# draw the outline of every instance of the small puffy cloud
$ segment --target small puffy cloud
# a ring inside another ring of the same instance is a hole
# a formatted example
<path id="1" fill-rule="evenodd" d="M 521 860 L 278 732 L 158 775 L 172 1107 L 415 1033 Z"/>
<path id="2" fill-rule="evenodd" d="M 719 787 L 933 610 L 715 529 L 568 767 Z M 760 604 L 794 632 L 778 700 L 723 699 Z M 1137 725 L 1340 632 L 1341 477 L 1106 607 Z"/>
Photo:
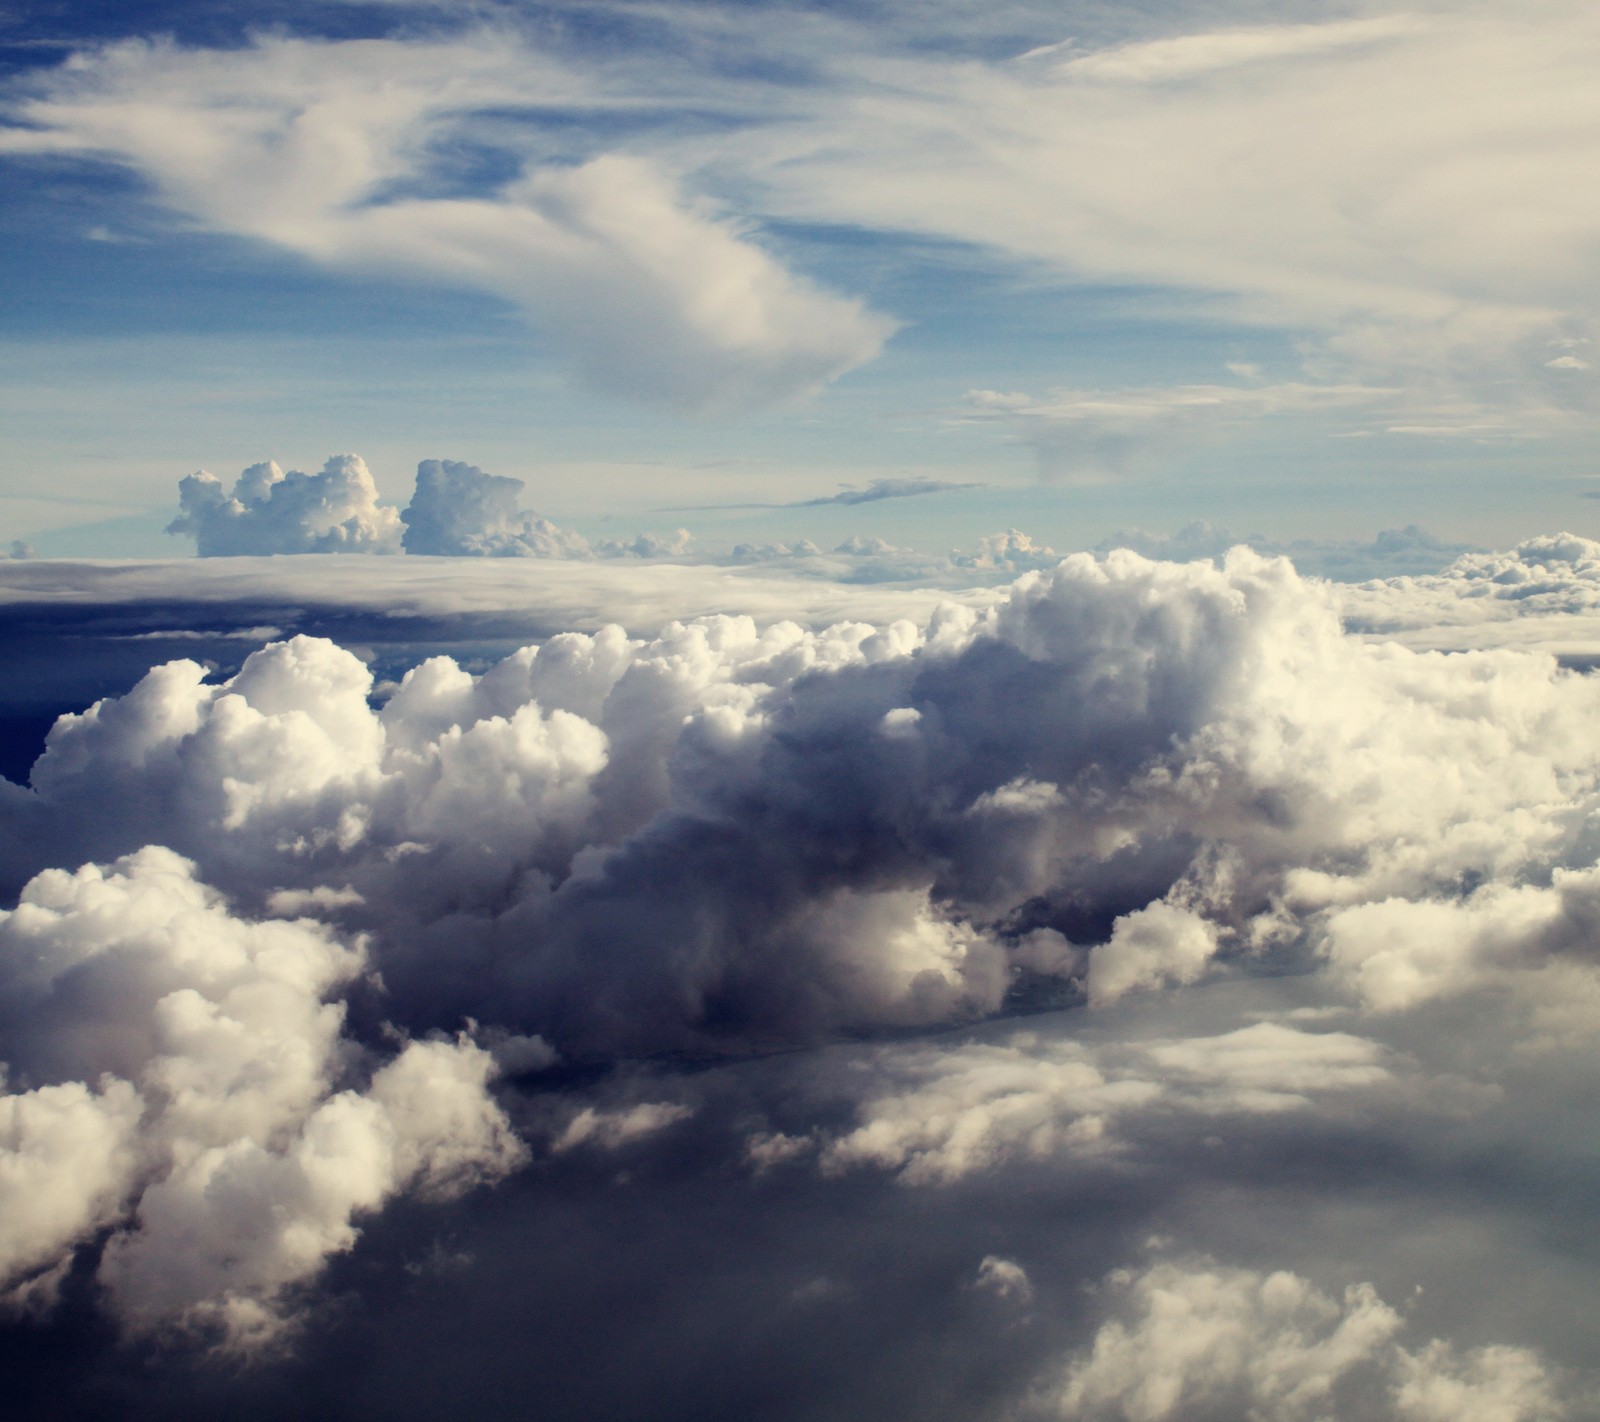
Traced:
<path id="1" fill-rule="evenodd" d="M 954 566 L 986 571 L 995 570 L 1016 573 L 1049 567 L 1060 558 L 1051 548 L 1037 543 L 1028 535 L 1013 527 L 1003 532 L 981 536 L 977 551 L 972 554 L 954 553 L 951 560 Z"/>
<path id="2" fill-rule="evenodd" d="M 545 519 L 517 507 L 524 481 L 490 474 L 468 463 L 450 460 L 424 460 L 418 465 L 415 491 L 408 507 L 398 515 L 406 527 L 401 541 L 406 553 L 431 555 L 564 558 L 589 556 L 590 548 L 583 536 L 560 528 Z"/>
<path id="3" fill-rule="evenodd" d="M 285 472 L 273 461 L 252 466 L 239 475 L 231 494 L 225 492 L 221 480 L 203 470 L 180 481 L 180 515 L 167 527 L 169 533 L 193 536 L 201 557 L 262 554 L 348 553 L 387 553 L 399 550 L 401 527 L 397 511 L 379 505 L 377 487 L 365 463 L 355 454 L 330 457 L 320 473 Z"/>
<path id="4" fill-rule="evenodd" d="M 691 1107 L 676 1102 L 644 1102 L 625 1108 L 611 1110 L 583 1107 L 553 1140 L 550 1147 L 553 1154 L 564 1154 L 581 1146 L 613 1151 L 657 1133 L 691 1115 Z"/>
<path id="5" fill-rule="evenodd" d="M 1153 904 L 1117 920 L 1109 942 L 1094 949 L 1090 955 L 1087 988 L 1091 1005 L 1105 1005 L 1135 989 L 1194 981 L 1202 975 L 1218 947 L 1215 926 L 1182 907 L 1163 902 Z"/>
<path id="6" fill-rule="evenodd" d="M 602 558 L 633 557 L 648 559 L 682 558 L 690 554 L 694 537 L 688 529 L 678 528 L 670 534 L 642 533 L 631 539 L 604 540 L 592 546 L 595 555 Z"/>
<path id="7" fill-rule="evenodd" d="M 1075 1422 L 1209 1422 L 1248 1416 L 1266 1422 L 1314 1422 L 1331 1416 L 1371 1418 L 1373 1422 L 1544 1422 L 1569 1415 L 1541 1358 L 1527 1349 L 1493 1345 L 1464 1352 L 1439 1339 L 1413 1351 L 1400 1343 L 1406 1320 L 1365 1282 L 1332 1296 L 1292 1272 L 1262 1273 L 1201 1262 L 1156 1264 L 1138 1274 L 1119 1272 L 1110 1279 L 1128 1317 L 1105 1323 L 1047 1400 L 1050 1413 Z"/>
<path id="8" fill-rule="evenodd" d="M 1024 1304 L 1031 1302 L 1034 1291 L 1025 1269 L 1015 1261 L 991 1254 L 981 1260 L 973 1287 L 1003 1300 Z"/>
<path id="9" fill-rule="evenodd" d="M 1488 883 L 1463 898 L 1388 899 L 1340 908 L 1326 918 L 1321 946 L 1331 968 L 1374 1012 L 1397 1012 L 1428 1001 L 1497 986 L 1502 988 L 1544 972 L 1551 976 L 1555 993 L 1564 992 L 1571 968 L 1591 962 L 1600 921 L 1600 866 L 1582 869 L 1554 868 L 1549 885 Z"/>

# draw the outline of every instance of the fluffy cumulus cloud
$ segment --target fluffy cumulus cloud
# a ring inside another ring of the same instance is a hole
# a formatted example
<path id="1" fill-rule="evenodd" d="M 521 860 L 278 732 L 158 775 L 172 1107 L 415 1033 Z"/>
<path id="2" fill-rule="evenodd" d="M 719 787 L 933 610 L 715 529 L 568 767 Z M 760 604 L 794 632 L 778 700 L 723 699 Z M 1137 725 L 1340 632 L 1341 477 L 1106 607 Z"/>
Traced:
<path id="1" fill-rule="evenodd" d="M 405 552 L 416 554 L 545 557 L 583 556 L 589 552 L 587 540 L 517 507 L 524 482 L 508 477 L 491 475 L 474 466 L 458 461 L 425 460 L 418 465 L 415 491 L 408 507 L 399 516 L 406 526 L 402 541 Z"/>
<path id="2" fill-rule="evenodd" d="M 1536 536 L 1507 551 L 1468 551 L 1437 572 L 1371 582 L 1342 593 L 1347 622 L 1355 630 L 1412 644 L 1424 636 L 1428 644 L 1452 649 L 1488 645 L 1533 646 L 1587 653 L 1596 646 L 1595 614 L 1600 608 L 1600 543 L 1568 533 Z"/>
<path id="3" fill-rule="evenodd" d="M 492 474 L 459 460 L 425 460 L 419 463 L 412 502 L 402 511 L 380 504 L 375 480 L 359 455 L 332 457 L 319 475 L 283 471 L 272 461 L 249 467 L 239 477 L 230 496 L 216 477 L 202 470 L 179 481 L 180 513 L 166 531 L 195 537 L 199 556 L 405 552 L 417 555 L 559 559 L 680 557 L 688 551 L 692 535 L 682 528 L 670 535 L 648 534 L 596 544 L 518 505 L 524 481 Z"/>
<path id="4" fill-rule="evenodd" d="M 850 1200 L 961 1226 L 943 1278 L 984 1327 L 1028 1334 L 1008 1399 L 1059 1359 L 1034 1403 L 1064 1417 L 1554 1417 L 1559 1382 L 1520 1334 L 1456 1313 L 1427 1326 L 1471 1346 L 1409 1342 L 1402 1316 L 1329 1266 L 1350 1240 L 1331 1205 L 1294 1196 L 1308 1177 L 1357 1190 L 1400 1177 L 1380 1208 L 1400 1212 L 1433 1158 L 1471 1180 L 1487 1160 L 1542 1160 L 1582 1114 L 1561 1065 L 1592 1050 L 1600 1009 L 1596 958 L 1600 684 L 1540 651 L 1421 652 L 1345 626 L 1347 594 L 1420 615 L 1445 592 L 1497 607 L 1579 595 L 1589 544 L 1554 539 L 1501 557 L 1466 556 L 1445 575 L 1341 592 L 1249 550 L 1177 565 L 1118 550 L 1025 573 L 997 595 L 901 620 L 797 623 L 728 615 L 556 636 L 472 666 L 434 654 L 383 684 L 351 650 L 309 635 L 269 643 L 227 676 L 180 659 L 55 724 L 27 785 L 0 784 L 1 856 L 17 906 L 0 925 L 5 1289 L 39 1307 L 91 1270 L 101 1302 L 135 1336 L 198 1330 L 245 1346 L 277 1336 L 399 1196 L 447 1197 L 538 1158 L 527 1198 L 639 1220 L 656 1185 L 715 1213 L 810 1201 L 793 1249 L 823 1248 L 814 1223 Z M 1150 1230 L 1252 1229 L 1226 1192 L 1271 1196 L 1296 1220 L 1235 1266 L 1162 1266 L 1120 1284 L 1126 1308 L 1084 1331 L 1081 1282 L 1012 1216 L 1122 1210 L 1118 1248 Z M 783 1296 L 843 1309 L 851 1288 L 812 1269 Z M 1255 1273 L 1265 1246 L 1294 1237 L 1296 1273 Z M 1006 1200 L 975 1234 L 971 1201 Z"/>
<path id="5" fill-rule="evenodd" d="M 1131 1316 L 1104 1324 L 1086 1354 L 1073 1362 L 1049 1409 L 1060 1418 L 1150 1422 L 1248 1417 L 1266 1422 L 1304 1422 L 1331 1417 L 1363 1422 L 1548 1422 L 1568 1415 L 1541 1360 L 1527 1349 L 1492 1345 L 1464 1352 L 1439 1339 L 1410 1350 L 1401 1342 L 1406 1320 L 1367 1283 L 1352 1285 L 1333 1298 L 1290 1271 L 1267 1274 L 1202 1263 L 1162 1263 L 1138 1273 L 1120 1271 L 1110 1281 Z"/>
<path id="6" fill-rule="evenodd" d="M 393 553 L 399 548 L 401 528 L 397 511 L 380 505 L 375 481 L 363 460 L 354 454 L 330 457 L 320 473 L 284 472 L 274 461 L 253 465 L 240 474 L 230 495 L 217 477 L 203 470 L 180 481 L 180 513 L 166 531 L 194 536 L 200 556 L 294 553 Z"/>
<path id="7" fill-rule="evenodd" d="M 368 668 L 332 643 L 303 637 L 258 651 L 224 683 L 183 661 L 153 670 L 132 692 L 60 720 L 14 809 L 18 868 L 123 854 L 152 839 L 195 858 L 205 879 L 255 904 L 277 891 L 339 890 L 341 922 L 380 935 L 388 988 L 418 1012 L 498 1014 L 566 1049 L 605 1051 L 800 1040 L 849 1026 L 930 1024 L 993 1011 L 1029 975 L 1062 978 L 1099 1005 L 1271 954 L 1354 963 L 1361 905 L 1451 902 L 1465 883 L 1516 884 L 1587 865 L 1580 801 L 1600 768 L 1588 729 L 1597 690 L 1546 660 L 1497 653 L 1445 658 L 1363 643 L 1342 632 L 1330 595 L 1277 562 L 1238 551 L 1221 567 L 1082 555 L 1024 579 L 985 613 L 950 605 L 924 626 L 843 624 L 817 631 L 723 617 L 676 625 L 644 642 L 619 631 L 559 636 L 473 675 L 443 656 L 421 662 L 375 707 Z"/>
<path id="8" fill-rule="evenodd" d="M 269 242 L 334 268 L 420 275 L 490 293 L 517 306 L 556 340 L 584 380 L 604 390 L 691 408 L 738 407 L 794 398 L 875 356 L 894 323 L 788 269 L 744 228 L 684 191 L 670 164 L 627 152 L 604 152 L 578 162 L 517 162 L 514 175 L 479 196 L 439 189 L 439 155 L 475 138 L 474 117 L 554 104 L 615 111 L 630 105 L 599 76 L 585 78 L 506 30 L 484 29 L 451 39 L 327 41 L 263 35 L 238 50 L 187 49 L 168 42 L 129 41 L 78 54 L 64 67 L 39 77 L 15 105 L 5 151 L 92 154 L 144 174 L 160 201 L 190 224 Z"/>
<path id="9" fill-rule="evenodd" d="M 98 1276 L 111 1309 L 132 1333 L 197 1329 L 244 1349 L 273 1341 L 292 1320 L 290 1293 L 357 1238 L 357 1219 L 405 1189 L 444 1194 L 500 1177 L 520 1162 L 522 1148 L 484 1088 L 493 1073 L 490 1055 L 465 1040 L 411 1042 L 378 1062 L 352 1056 L 336 994 L 364 970 L 364 948 L 312 920 L 243 920 L 173 852 L 151 846 L 108 865 L 38 874 L 0 921 L 0 1008 L 7 1073 L 0 1158 L 5 1225 L 0 1240 L 0 1287 L 11 1302 L 47 1299 L 81 1245 L 99 1243 Z"/>

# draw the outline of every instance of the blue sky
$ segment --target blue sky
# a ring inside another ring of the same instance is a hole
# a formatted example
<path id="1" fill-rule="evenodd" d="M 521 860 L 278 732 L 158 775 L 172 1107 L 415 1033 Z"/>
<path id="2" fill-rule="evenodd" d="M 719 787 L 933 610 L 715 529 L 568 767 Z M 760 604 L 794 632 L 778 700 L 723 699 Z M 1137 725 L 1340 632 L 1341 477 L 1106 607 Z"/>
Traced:
<path id="1" fill-rule="evenodd" d="M 887 476 L 977 484 L 983 489 L 858 507 L 677 516 L 711 541 L 862 533 L 939 549 L 1012 524 L 1065 549 L 1135 526 L 1165 533 L 1194 518 L 1276 538 L 1360 537 L 1413 521 L 1451 538 L 1500 545 L 1543 529 L 1600 532 L 1594 435 L 1595 60 L 1600 30 L 1588 6 L 1551 0 L 1530 6 L 1012 5 L 137 6 L 39 5 L 3 16 L 0 532 L 54 553 L 183 552 L 162 534 L 179 476 L 203 465 L 226 477 L 262 458 L 311 469 L 339 450 L 363 454 L 387 499 L 404 504 L 418 459 L 459 458 L 525 480 L 535 508 L 584 529 L 657 527 L 662 505 L 799 502 Z"/>

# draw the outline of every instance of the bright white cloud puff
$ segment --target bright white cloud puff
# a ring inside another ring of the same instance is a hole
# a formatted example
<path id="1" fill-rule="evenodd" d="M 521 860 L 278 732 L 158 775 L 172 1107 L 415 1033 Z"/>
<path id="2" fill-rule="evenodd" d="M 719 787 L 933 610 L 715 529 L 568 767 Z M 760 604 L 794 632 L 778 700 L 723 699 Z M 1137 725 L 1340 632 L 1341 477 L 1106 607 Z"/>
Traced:
<path id="1" fill-rule="evenodd" d="M 274 461 L 253 465 L 240 474 L 230 495 L 216 477 L 203 470 L 180 480 L 180 513 L 166 531 L 195 537 L 199 556 L 320 553 L 391 553 L 399 550 L 401 530 L 397 511 L 380 505 L 374 479 L 360 456 L 346 455 L 330 457 L 320 473 L 284 472 Z"/>
<path id="2" fill-rule="evenodd" d="M 522 1161 L 523 1149 L 484 1087 L 494 1071 L 489 1055 L 465 1040 L 410 1042 L 387 1062 L 362 1063 L 341 1036 L 344 1013 L 334 995 L 364 969 L 364 949 L 312 921 L 243 921 L 175 853 L 151 846 L 104 868 L 43 872 L 26 886 L 15 910 L 0 916 L 0 991 L 9 1093 L 0 1097 L 1 1290 L 37 1301 L 56 1286 L 76 1246 L 109 1229 L 98 1273 L 111 1309 L 134 1334 L 185 1328 L 247 1350 L 275 1342 L 293 1320 L 289 1291 L 313 1279 L 329 1255 L 348 1249 L 359 1234 L 355 1219 L 405 1189 L 445 1194 L 500 1177 Z"/>

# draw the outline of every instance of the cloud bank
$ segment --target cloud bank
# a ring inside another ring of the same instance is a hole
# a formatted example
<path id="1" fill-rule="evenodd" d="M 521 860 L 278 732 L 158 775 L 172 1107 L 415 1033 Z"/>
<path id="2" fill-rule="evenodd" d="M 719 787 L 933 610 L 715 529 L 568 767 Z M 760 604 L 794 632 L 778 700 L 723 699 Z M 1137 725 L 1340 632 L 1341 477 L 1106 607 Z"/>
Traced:
<path id="1" fill-rule="evenodd" d="M 637 642 L 617 629 L 555 638 L 473 677 L 446 657 L 422 662 L 374 710 L 369 670 L 331 642 L 302 637 L 259 651 L 220 686 L 192 662 L 156 668 L 132 692 L 60 721 L 15 808 L 14 865 L 111 858 L 152 839 L 195 859 L 205 880 L 249 900 L 330 883 L 360 897 L 348 919 L 386 939 L 385 980 L 401 1002 L 433 1003 L 431 1027 L 493 1010 L 565 1051 L 638 1052 L 804 1040 L 851 1026 L 928 1024 L 996 1010 L 1024 964 L 1088 952 L 1082 985 L 1091 1003 L 1205 974 L 1211 961 L 1316 941 L 1327 914 L 1397 896 L 1424 899 L 1465 876 L 1503 877 L 1570 842 L 1564 786 L 1596 768 L 1583 731 L 1593 688 L 1541 661 L 1423 657 L 1346 638 L 1329 596 L 1278 562 L 1237 550 L 1222 567 L 1079 555 L 1022 581 L 986 613 L 949 605 L 925 625 L 757 628 L 749 619 L 710 618 Z M 1441 755 L 1457 770 L 1425 797 L 1408 788 Z M 444 938 L 454 943 L 449 986 L 432 976 Z M 1514 813 L 1521 827 L 1515 847 L 1493 828 Z"/>
<path id="2" fill-rule="evenodd" d="M 5 1289 L 34 1329 L 92 1308 L 146 1348 L 209 1340 L 249 1357 L 294 1344 L 302 1361 L 270 1365 L 363 1377 L 351 1408 L 375 1410 L 379 1376 L 411 1377 L 402 1339 L 454 1315 L 535 1341 L 496 1352 L 477 1388 L 558 1377 L 579 1335 L 608 1360 L 629 1349 L 654 1396 L 675 1367 L 636 1343 L 662 1319 L 596 1264 L 595 1239 L 632 1238 L 631 1269 L 654 1289 L 703 1260 L 706 1293 L 672 1354 L 705 1369 L 714 1408 L 784 1417 L 883 1388 L 889 1416 L 919 1416 L 918 1373 L 951 1397 L 928 1415 L 1415 1419 L 1580 1417 L 1587 1258 L 1559 1266 L 1518 1231 L 1528 1197 L 1586 1211 L 1578 1148 L 1596 1022 L 1596 683 L 1540 652 L 1423 652 L 1346 630 L 1336 589 L 1239 549 L 1218 564 L 1079 554 L 1023 576 L 989 601 L 878 624 L 700 617 L 634 636 L 619 627 L 554 635 L 476 668 L 433 654 L 381 687 L 364 661 L 325 637 L 275 640 L 223 677 L 180 659 L 57 723 L 27 786 L 0 784 L 1 858 L 17 905 L 0 924 Z M 1419 619 L 1450 590 L 1469 609 L 1586 598 L 1594 546 L 1559 538 L 1459 561 L 1449 575 L 1346 590 Z M 747 1404 L 754 1378 L 798 1347 L 794 1403 Z M 344 1290 L 360 1297 L 324 1338 L 300 1327 Z M 728 1320 L 755 1313 L 771 1325 L 730 1346 Z M 622 1405 L 608 1382 L 573 1417 Z"/>

